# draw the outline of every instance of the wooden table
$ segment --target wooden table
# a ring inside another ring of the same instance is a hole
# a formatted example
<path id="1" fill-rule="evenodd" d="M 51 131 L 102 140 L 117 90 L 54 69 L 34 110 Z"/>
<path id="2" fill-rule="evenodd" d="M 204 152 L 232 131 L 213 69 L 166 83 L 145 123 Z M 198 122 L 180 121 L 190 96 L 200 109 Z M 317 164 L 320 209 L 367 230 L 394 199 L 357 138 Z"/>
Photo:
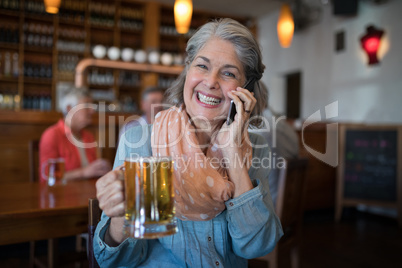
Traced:
<path id="1" fill-rule="evenodd" d="M 87 232 L 88 220 L 88 198 L 96 198 L 96 193 L 95 184 L 96 180 L 88 180 L 86 181 L 70 182 L 64 185 L 49 187 L 35 183 L 27 183 L 5 184 L 0 185 L 0 245 L 17 243 L 76 235 L 82 233 Z"/>

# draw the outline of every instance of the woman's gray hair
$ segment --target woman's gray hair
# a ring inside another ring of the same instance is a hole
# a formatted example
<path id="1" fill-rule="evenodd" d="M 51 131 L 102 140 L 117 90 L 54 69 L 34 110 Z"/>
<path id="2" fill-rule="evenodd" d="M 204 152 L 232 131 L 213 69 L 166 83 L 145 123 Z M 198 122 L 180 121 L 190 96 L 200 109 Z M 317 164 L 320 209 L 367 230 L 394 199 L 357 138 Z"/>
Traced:
<path id="1" fill-rule="evenodd" d="M 251 117 L 262 114 L 264 105 L 263 100 L 267 101 L 267 96 L 266 91 L 260 89 L 258 81 L 262 78 L 265 67 L 262 61 L 262 57 L 259 45 L 251 32 L 244 26 L 235 20 L 227 18 L 222 18 L 207 23 L 198 29 L 196 33 L 189 39 L 186 49 L 187 56 L 185 62 L 185 68 L 169 89 L 166 92 L 166 99 L 168 103 L 179 107 L 184 101 L 183 93 L 186 76 L 189 68 L 195 57 L 198 53 L 211 38 L 219 38 L 230 42 L 235 48 L 236 53 L 243 66 L 245 71 L 246 81 L 254 80 L 254 96 L 257 100 L 257 104 L 251 114 Z M 260 120 L 252 120 L 251 124 L 257 126 L 260 124 Z"/>
<path id="2" fill-rule="evenodd" d="M 79 88 L 71 87 L 67 94 L 60 100 L 60 106 L 59 106 L 64 116 L 66 116 L 69 110 L 68 108 L 70 108 L 70 109 L 74 107 L 78 104 L 81 99 L 88 98 L 90 97 L 90 95 L 86 88 Z"/>

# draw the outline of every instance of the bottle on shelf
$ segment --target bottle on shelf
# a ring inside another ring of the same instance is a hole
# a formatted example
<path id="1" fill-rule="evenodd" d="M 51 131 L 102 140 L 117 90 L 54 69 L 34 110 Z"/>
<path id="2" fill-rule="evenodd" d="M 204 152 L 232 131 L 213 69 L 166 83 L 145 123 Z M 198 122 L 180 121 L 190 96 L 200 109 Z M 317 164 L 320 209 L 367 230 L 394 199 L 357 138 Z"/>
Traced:
<path id="1" fill-rule="evenodd" d="M 11 110 L 15 108 L 18 108 L 19 104 L 14 101 L 19 101 L 18 97 L 20 97 L 17 95 L 12 93 L 12 91 L 8 90 L 9 91 L 0 92 L 0 109 L 4 109 Z"/>
<path id="2" fill-rule="evenodd" d="M 0 53 L 0 78 L 2 78 L 3 74 L 3 60 L 2 53 Z"/>
<path id="3" fill-rule="evenodd" d="M 10 77 L 11 75 L 11 57 L 10 52 L 5 52 L 4 55 L 4 68 L 3 73 L 5 77 Z"/>
<path id="4" fill-rule="evenodd" d="M 19 59 L 18 53 L 14 53 L 13 56 L 13 65 L 12 69 L 13 77 L 17 78 L 19 75 L 19 69 L 18 62 L 19 64 L 18 57 Z"/>

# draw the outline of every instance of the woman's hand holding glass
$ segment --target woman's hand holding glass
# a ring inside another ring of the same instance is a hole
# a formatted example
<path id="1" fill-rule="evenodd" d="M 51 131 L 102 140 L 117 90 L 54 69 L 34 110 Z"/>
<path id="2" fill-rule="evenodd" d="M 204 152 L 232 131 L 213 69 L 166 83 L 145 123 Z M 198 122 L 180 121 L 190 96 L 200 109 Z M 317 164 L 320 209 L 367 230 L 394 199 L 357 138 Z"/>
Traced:
<path id="1" fill-rule="evenodd" d="M 99 206 L 107 216 L 111 218 L 111 222 L 108 231 L 105 236 L 105 242 L 111 246 L 120 244 L 125 238 L 125 237 L 122 231 L 124 223 L 124 214 L 125 210 L 124 201 L 124 174 L 120 167 L 113 170 L 109 172 L 98 180 L 96 184 L 97 198 L 99 202 Z"/>

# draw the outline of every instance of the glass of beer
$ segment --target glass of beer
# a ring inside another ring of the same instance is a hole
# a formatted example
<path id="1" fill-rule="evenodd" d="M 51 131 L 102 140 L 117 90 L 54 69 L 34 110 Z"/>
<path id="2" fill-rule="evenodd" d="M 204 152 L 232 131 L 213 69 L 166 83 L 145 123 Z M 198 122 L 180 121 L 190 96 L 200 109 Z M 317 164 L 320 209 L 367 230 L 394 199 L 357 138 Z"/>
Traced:
<path id="1" fill-rule="evenodd" d="M 151 239 L 174 234 L 178 231 L 177 224 L 175 216 L 173 182 L 173 162 L 171 157 L 130 157 L 125 159 L 125 218 L 124 231 L 127 236 L 139 239 Z"/>
<path id="2" fill-rule="evenodd" d="M 56 158 L 52 159 L 49 159 L 45 162 L 42 165 L 42 177 L 46 179 L 47 181 L 48 186 L 53 186 L 57 184 L 63 184 L 64 182 L 65 163 L 63 158 Z"/>

